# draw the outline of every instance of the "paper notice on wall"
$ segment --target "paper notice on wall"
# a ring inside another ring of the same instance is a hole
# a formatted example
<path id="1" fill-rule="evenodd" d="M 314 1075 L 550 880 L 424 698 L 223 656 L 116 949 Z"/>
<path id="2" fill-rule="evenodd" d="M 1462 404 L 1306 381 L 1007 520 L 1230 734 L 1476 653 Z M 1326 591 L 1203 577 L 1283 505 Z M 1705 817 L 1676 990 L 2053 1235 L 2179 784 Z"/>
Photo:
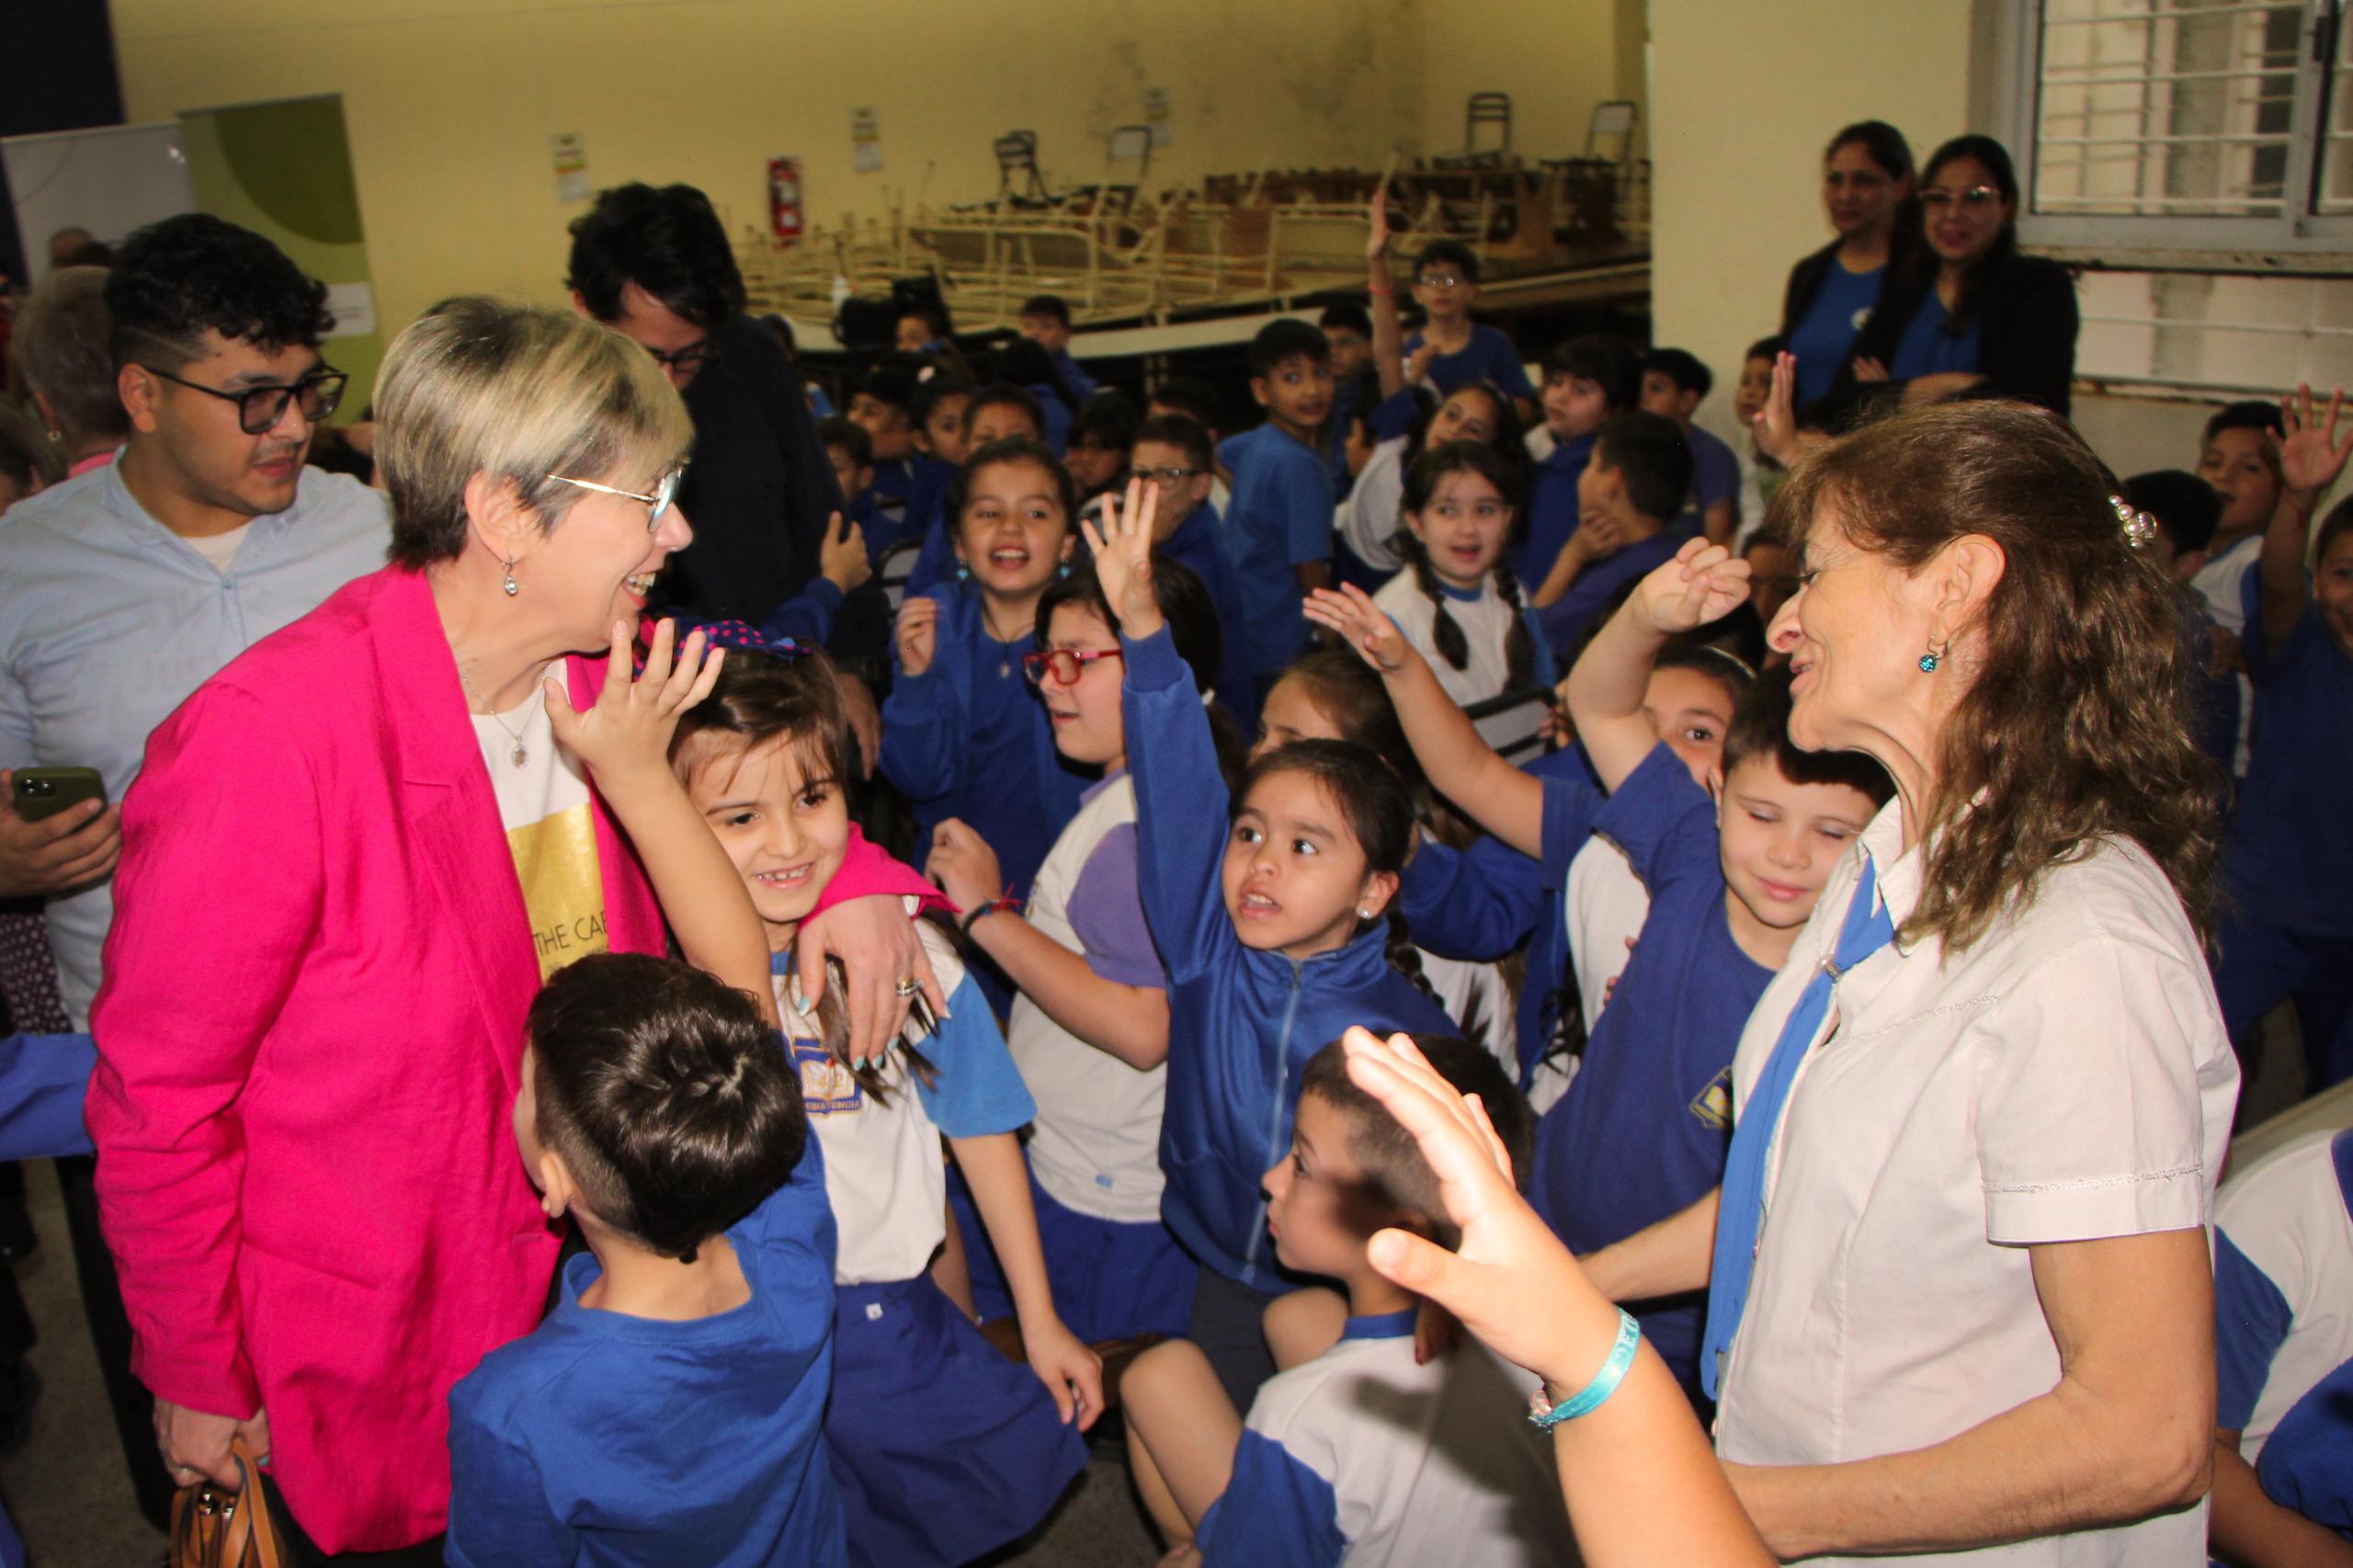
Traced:
<path id="1" fill-rule="evenodd" d="M 551 135 L 551 156 L 557 199 L 562 204 L 589 200 L 593 194 L 593 186 L 588 173 L 584 137 L 580 132 L 559 132 Z"/>
<path id="2" fill-rule="evenodd" d="M 1170 146 L 1173 138 L 1168 93 L 1165 87 L 1154 86 L 1145 88 L 1143 96 L 1144 120 L 1150 131 L 1150 145 L 1155 149 Z"/>
<path id="3" fill-rule="evenodd" d="M 856 107 L 849 111 L 854 171 L 860 173 L 879 172 L 883 166 L 877 110 L 870 107 Z"/>
<path id="4" fill-rule="evenodd" d="M 371 286 L 367 282 L 330 284 L 327 290 L 326 307 L 334 318 L 334 324 L 326 335 L 335 338 L 360 336 L 374 333 L 377 325 Z"/>

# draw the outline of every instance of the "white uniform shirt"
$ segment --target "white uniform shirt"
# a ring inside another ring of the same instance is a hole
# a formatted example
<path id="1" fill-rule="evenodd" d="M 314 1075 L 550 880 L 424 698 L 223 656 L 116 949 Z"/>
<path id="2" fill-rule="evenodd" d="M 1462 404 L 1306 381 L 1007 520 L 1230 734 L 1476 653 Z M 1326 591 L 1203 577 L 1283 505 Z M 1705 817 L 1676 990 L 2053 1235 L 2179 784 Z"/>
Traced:
<path id="1" fill-rule="evenodd" d="M 2290 1314 L 2290 1327 L 2273 1356 L 2254 1410 L 2242 1433 L 2241 1456 L 2253 1465 L 2281 1417 L 2325 1377 L 2353 1357 L 2353 1213 L 2332 1157 L 2336 1131 L 2324 1129 L 2293 1141 L 2233 1175 L 2217 1198 L 2216 1224 L 2283 1296 Z"/>
<path id="2" fill-rule="evenodd" d="M 1092 1217 L 1128 1223 L 1157 1222 L 1165 1180 L 1157 1155 L 1165 1090 L 1165 1063 L 1142 1072 L 1069 1032 L 1023 993 L 1015 998 L 1008 1024 L 1008 1046 L 1038 1108 L 1027 1153 L 1039 1186 L 1066 1208 Z M 1133 777 L 1122 774 L 1088 791 L 1080 809 L 1059 835 L 1033 881 L 1024 915 L 1029 924 L 1067 949 L 1085 954 L 1086 946 L 1071 921 L 1067 906 L 1082 872 L 1107 835 L 1137 820 Z"/>
<path id="3" fill-rule="evenodd" d="M 2061 1369 L 2030 1270 L 2029 1244 L 2191 1228 L 2208 1224 L 2239 1081 L 2199 940 L 2164 874 L 2137 846 L 2109 842 L 2081 861 L 2047 870 L 2033 903 L 1963 950 L 1884 948 L 1840 979 L 1828 1043 L 1817 1041 L 1797 1075 L 1773 1150 L 1766 1212 L 1747 1309 L 1725 1366 L 1716 1438 L 1723 1459 L 1759 1464 L 1832 1464 L 1931 1446 L 2052 1390 Z M 2150 1521 L 1933 1558 L 1938 1564 L 2131 1565 L 2204 1562 L 2204 1503 Z M 1835 869 L 1813 916 L 1749 1020 L 1734 1062 L 1734 1104 L 1745 1106 L 1802 991 L 1834 945 L 1859 878 L 1859 850 Z M 1902 853 L 1900 803 L 1890 801 L 1862 835 L 1898 927 L 1920 897 L 1923 855 Z M 2036 1455 L 2013 1457 L 2030 1474 Z"/>
<path id="4" fill-rule="evenodd" d="M 1580 992 L 1581 1009 L 1588 1036 L 1596 1026 L 1611 984 L 1630 961 L 1631 941 L 1638 937 L 1649 911 L 1649 893 L 1621 849 L 1597 835 L 1572 858 L 1563 903 L 1572 965 Z"/>
<path id="5" fill-rule="evenodd" d="M 1444 691 L 1462 708 L 1496 697 L 1508 688 L 1506 642 L 1520 614 L 1496 592 L 1490 578 L 1474 599 L 1461 597 L 1442 587 L 1447 611 L 1464 633 L 1466 665 L 1459 669 L 1436 650 L 1435 631 L 1438 608 L 1407 569 L 1382 585 L 1373 596 L 1374 602 L 1396 623 L 1404 638 L 1425 656 Z M 1478 733 L 1490 747 L 1511 756 L 1537 733 L 1544 710 L 1533 702 L 1477 721 Z"/>
<path id="6" fill-rule="evenodd" d="M 1336 506 L 1336 529 L 1352 551 L 1373 571 L 1395 571 L 1404 563 L 1389 541 L 1403 526 L 1404 454 L 1408 439 L 1401 435 L 1378 443 L 1352 484 L 1347 496 Z"/>

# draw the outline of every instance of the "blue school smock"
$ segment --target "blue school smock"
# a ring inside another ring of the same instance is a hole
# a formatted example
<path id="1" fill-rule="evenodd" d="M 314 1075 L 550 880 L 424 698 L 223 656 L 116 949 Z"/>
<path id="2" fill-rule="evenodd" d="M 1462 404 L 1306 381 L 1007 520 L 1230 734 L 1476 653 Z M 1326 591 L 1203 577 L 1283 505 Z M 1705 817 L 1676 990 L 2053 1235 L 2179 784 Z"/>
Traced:
<path id="1" fill-rule="evenodd" d="M 1543 583 L 1579 521 L 1577 484 L 1590 460 L 1597 437 L 1591 434 L 1556 442 L 1546 457 L 1530 470 L 1527 511 L 1527 535 L 1514 551 L 1515 572 L 1530 592 Z"/>
<path id="2" fill-rule="evenodd" d="M 1774 972 L 1742 952 L 1731 932 L 1713 803 L 1669 746 L 1657 744 L 1594 817 L 1592 831 L 1618 844 L 1651 893 L 1650 908 L 1633 951 L 1587 1042 L 1581 1068 L 1560 1100 L 1539 1121 L 1529 1196 L 1540 1212 L 1572 1252 L 1587 1253 L 1681 1211 L 1721 1184 L 1732 1122 L 1731 1067 L 1743 1028 Z M 1703 1292 L 1648 1304 L 1637 1313 L 1644 1334 L 1688 1392 L 1696 1391 Z M 1555 844 L 1548 834 L 1544 847 L 1547 871 L 1562 877 L 1581 844 Z"/>
<path id="3" fill-rule="evenodd" d="M 1074 399 L 1082 405 L 1093 397 L 1097 389 L 1097 384 L 1094 378 L 1084 369 L 1066 347 L 1054 352 L 1055 364 Z"/>
<path id="4" fill-rule="evenodd" d="M 1315 449 L 1268 423 L 1222 442 L 1218 459 L 1233 474 L 1230 503 L 1220 536 L 1235 572 L 1247 615 L 1239 629 L 1254 679 L 1263 687 L 1305 645 L 1309 628 L 1302 611 L 1303 598 L 1294 566 L 1331 560 L 1335 503 L 1330 477 Z"/>
<path id="5" fill-rule="evenodd" d="M 1064 456 L 1074 416 L 1073 406 L 1063 401 L 1060 392 L 1049 383 L 1035 383 L 1026 389 L 1039 403 L 1046 426 L 1041 434 L 1044 442 L 1058 460 Z"/>
<path id="6" fill-rule="evenodd" d="M 1424 378 L 1446 397 L 1468 383 L 1486 382 L 1512 397 L 1532 400 L 1536 394 L 1518 354 L 1506 335 L 1494 326 L 1473 323 L 1470 343 L 1460 351 L 1432 357 Z M 1404 357 L 1408 360 L 1423 347 L 1427 336 L 1418 330 L 1407 336 L 1403 345 Z"/>
<path id="7" fill-rule="evenodd" d="M 1247 613 L 1240 584 L 1221 540 L 1221 525 L 1216 506 L 1205 499 L 1155 549 L 1160 553 L 1188 567 L 1202 578 L 1215 609 L 1221 632 L 1221 657 L 1214 699 L 1247 732 L 1256 720 L 1249 650 L 1245 631 Z"/>
<path id="8" fill-rule="evenodd" d="M 1309 1058 L 1353 1025 L 1391 1031 L 1457 1032 L 1441 1007 L 1387 961 L 1382 927 L 1358 937 L 1337 950 L 1301 961 L 1241 944 L 1223 902 L 1221 868 L 1230 828 L 1229 799 L 1198 687 L 1165 629 L 1142 642 L 1125 639 L 1123 711 L 1139 806 L 1139 881 L 1147 919 L 1169 979 L 1170 1039 L 1161 1151 L 1165 1177 L 1162 1216 L 1181 1243 L 1203 1264 L 1256 1291 L 1288 1290 L 1267 1233 L 1260 1177 L 1289 1150 L 1301 1073 Z"/>
<path id="9" fill-rule="evenodd" d="M 785 1184 L 726 1233 L 753 1294 L 745 1305 L 700 1320 L 657 1321 L 580 1306 L 579 1296 L 601 1272 L 593 1254 L 575 1255 L 563 1268 L 559 1303 L 533 1334 L 492 1352 L 449 1393 L 452 1488 L 446 1551 L 451 1568 L 546 1562 L 664 1565 L 688 1562 L 742 1568 L 847 1564 L 841 1505 L 820 1431 L 833 1370 L 835 1222 L 825 1196 L 822 1153 L 813 1141 Z"/>
<path id="10" fill-rule="evenodd" d="M 1523 769 L 1545 782 L 1541 835 L 1546 856 L 1540 861 L 1489 835 L 1461 852 L 1426 836 L 1403 873 L 1400 898 L 1416 944 L 1442 957 L 1468 962 L 1495 962 L 1526 944 L 1526 966 L 1516 1011 L 1519 1086 L 1526 1091 L 1565 1013 L 1570 956 L 1564 905 L 1566 868 L 1591 834 L 1594 819 L 1606 798 L 1581 747 L 1572 747 L 1530 760 Z"/>
<path id="11" fill-rule="evenodd" d="M 947 494 L 962 470 L 938 458 L 925 457 L 917 460 L 904 515 L 894 540 L 897 545 L 919 540 L 921 548 L 906 580 L 905 592 L 923 595 L 953 581 L 958 565 L 946 513 Z"/>
<path id="12" fill-rule="evenodd" d="M 1573 663 L 1586 637 L 1607 617 L 1619 590 L 1673 559 L 1688 537 L 1670 524 L 1656 533 L 1627 545 L 1609 556 L 1584 566 L 1566 592 L 1551 605 L 1534 611 L 1541 637 L 1563 666 Z"/>
<path id="13" fill-rule="evenodd" d="M 1857 334 L 1878 302 L 1885 266 L 1861 273 L 1850 272 L 1832 256 L 1808 310 L 1790 335 L 1786 347 L 1797 358 L 1795 399 L 1800 409 L 1827 394 L 1853 347 Z"/>
<path id="14" fill-rule="evenodd" d="M 1945 329 L 1950 315 L 1938 295 L 1932 289 L 1924 298 L 1903 334 L 1894 355 L 1887 367 L 1891 381 L 1903 381 L 1931 374 L 1956 372 L 1973 373 L 1979 369 L 1982 319 L 1974 319 L 1961 334 L 1949 334 Z"/>
<path id="15" fill-rule="evenodd" d="M 1735 502 L 1734 527 L 1738 524 L 1739 462 L 1731 447 L 1708 430 L 1693 425 L 1685 432 L 1692 461 L 1691 487 L 1684 508 L 1674 520 L 1671 528 L 1687 538 L 1703 534 L 1705 508 L 1723 500 Z"/>
<path id="16" fill-rule="evenodd" d="M 2353 814 L 2347 805 L 2347 781 L 2353 778 L 2353 658 L 2336 643 L 2315 606 L 2309 606 L 2276 651 L 2268 647 L 2258 613 L 2246 621 L 2242 642 L 2256 693 L 2254 733 L 2248 774 L 2225 842 L 2225 886 L 2248 916 L 2316 937 L 2353 937 Z"/>
<path id="17" fill-rule="evenodd" d="M 2281 1419 L 2255 1465 L 2257 1479 L 2268 1499 L 2353 1541 L 2353 1360 L 2347 1360 L 2313 1387 Z"/>
<path id="18" fill-rule="evenodd" d="M 1043 703 L 1024 675 L 1020 658 L 1032 648 L 1029 639 L 1001 644 L 988 634 L 976 591 L 933 593 L 940 606 L 933 663 L 921 676 L 898 673 L 882 708 L 881 771 L 910 801 L 915 819 L 917 845 L 926 851 L 935 827 L 949 816 L 961 818 L 990 844 L 1017 897 L 1023 896 L 1047 850 L 1078 808 L 1081 795 L 1097 776 L 1060 757 Z"/>

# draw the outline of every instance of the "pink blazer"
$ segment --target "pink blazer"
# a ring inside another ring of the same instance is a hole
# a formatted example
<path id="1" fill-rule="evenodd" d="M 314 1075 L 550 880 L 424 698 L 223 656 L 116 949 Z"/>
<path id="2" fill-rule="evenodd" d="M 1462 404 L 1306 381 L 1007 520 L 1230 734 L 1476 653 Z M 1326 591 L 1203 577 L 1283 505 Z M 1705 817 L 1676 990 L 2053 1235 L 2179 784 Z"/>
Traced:
<path id="1" fill-rule="evenodd" d="M 510 1131 L 526 1011 L 540 983 L 529 921 L 452 657 L 422 575 L 390 568 L 352 582 L 310 615 L 258 643 L 197 691 L 150 739 L 143 773 L 127 797 L 116 911 L 92 1021 L 100 1058 L 87 1101 L 103 1219 L 136 1336 L 134 1371 L 159 1397 L 203 1411 L 270 1416 L 274 1474 L 308 1532 L 329 1552 L 413 1544 L 442 1529 L 449 1498 L 446 1394 L 491 1349 L 533 1329 L 540 1314 L 560 1242 L 536 1203 Z M 599 802 L 592 802 L 612 949 L 661 952 L 664 927 L 642 871 Z M 567 674 L 576 704 L 601 686 L 602 665 L 572 659 Z"/>

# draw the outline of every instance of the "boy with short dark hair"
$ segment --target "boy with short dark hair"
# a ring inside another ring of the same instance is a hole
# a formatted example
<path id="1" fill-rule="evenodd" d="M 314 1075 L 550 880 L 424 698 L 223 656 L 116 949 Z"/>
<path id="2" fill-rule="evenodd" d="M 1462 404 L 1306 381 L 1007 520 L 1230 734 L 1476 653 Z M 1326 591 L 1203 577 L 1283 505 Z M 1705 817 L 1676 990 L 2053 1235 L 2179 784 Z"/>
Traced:
<path id="1" fill-rule="evenodd" d="M 1066 301 L 1055 294 L 1039 294 L 1025 301 L 1017 317 L 1020 335 L 1036 342 L 1052 357 L 1072 396 L 1082 404 L 1095 393 L 1097 384 L 1068 352 L 1073 332 L 1070 313 Z"/>
<path id="2" fill-rule="evenodd" d="M 1239 580 L 1222 545 L 1218 510 L 1210 497 L 1215 472 L 1210 435 L 1196 422 L 1182 414 L 1148 416 L 1138 427 L 1128 457 L 1132 476 L 1160 488 L 1161 501 L 1156 517 L 1155 552 L 1186 565 L 1199 576 L 1209 592 L 1223 635 L 1216 689 L 1217 701 L 1240 722 L 1247 724 L 1252 714 L 1250 661 L 1241 630 L 1248 623 Z"/>
<path id="3" fill-rule="evenodd" d="M 2278 404 L 2259 399 L 2229 403 L 2208 420 L 2202 435 L 2198 474 L 2216 489 L 2224 506 L 2207 550 L 2208 559 L 2190 578 L 2189 586 L 2203 599 L 2211 622 L 2234 638 L 2243 638 L 2256 609 L 2256 568 L 2264 532 L 2284 491 L 2278 444 L 2285 430 Z M 2244 778 L 2251 758 L 2251 722 L 2256 691 L 2245 675 L 2237 676 L 2241 711 L 2240 731 L 2233 750 L 2233 776 Z"/>
<path id="4" fill-rule="evenodd" d="M 1262 425 L 1222 443 L 1217 456 L 1233 476 L 1224 537 L 1248 612 L 1240 637 L 1248 650 L 1255 690 L 1249 699 L 1254 715 L 1260 697 L 1306 641 L 1306 626 L 1300 608 L 1304 594 L 1329 582 L 1335 498 L 1319 444 L 1333 399 L 1329 348 L 1322 331 L 1302 321 L 1283 317 L 1267 324 L 1250 348 L 1251 391 L 1267 415 Z"/>
<path id="5" fill-rule="evenodd" d="M 1480 265 L 1475 252 L 1459 242 L 1440 239 L 1427 244 L 1415 259 L 1412 294 L 1426 314 L 1426 325 L 1404 339 L 1405 378 L 1409 385 L 1427 379 L 1442 399 L 1471 381 L 1487 381 L 1516 400 L 1523 418 L 1533 411 L 1535 393 L 1517 350 L 1500 329 L 1471 321 L 1470 312 L 1480 292 Z"/>
<path id="6" fill-rule="evenodd" d="M 2202 597 L 2188 585 L 2209 558 L 2208 550 L 2225 504 L 2217 490 L 2196 475 L 2177 469 L 2141 473 L 2125 481 L 2121 493 L 2127 503 L 2154 521 L 2154 532 L 2142 546 L 2178 588 L 2181 626 L 2193 653 L 2195 671 L 2191 678 L 2191 733 L 2200 746 L 2227 772 L 2234 765 L 2241 727 L 2242 696 L 2236 669 L 2241 658 L 2239 640 L 2219 629 Z"/>
<path id="7" fill-rule="evenodd" d="M 1683 431 L 1691 451 L 1692 481 L 1687 502 L 1676 519 L 1677 528 L 1688 534 L 1704 535 L 1711 542 L 1731 546 L 1738 517 L 1739 462 L 1730 446 L 1693 423 L 1693 414 L 1712 388 L 1712 372 L 1692 354 L 1678 347 L 1654 348 L 1643 356 L 1640 408 L 1673 419 Z"/>
<path id="8" fill-rule="evenodd" d="M 1778 463 L 1757 451 L 1756 421 L 1770 398 L 1773 369 L 1784 346 L 1779 336 L 1767 336 L 1747 347 L 1733 394 L 1734 421 L 1740 435 L 1733 450 L 1740 469 L 1734 538 L 1735 547 L 1743 547 L 1765 523 L 1768 504 L 1784 475 Z"/>
<path id="9" fill-rule="evenodd" d="M 904 521 L 906 503 L 914 483 L 916 449 L 910 404 L 917 385 L 915 371 L 904 363 L 884 361 L 853 381 L 846 416 L 867 430 L 875 471 L 873 484 L 880 507 Z"/>
<path id="10" fill-rule="evenodd" d="M 1337 1343 L 1312 1360 L 1278 1374 L 1260 1388 L 1244 1422 L 1194 1345 L 1175 1340 L 1141 1356 L 1123 1382 L 1137 1484 L 1174 1548 L 1193 1547 L 1207 1565 L 1269 1562 L 1396 1564 L 1457 1562 L 1515 1568 L 1575 1560 L 1549 1447 L 1524 1418 L 1523 1381 L 1479 1345 L 1464 1340 L 1417 1365 L 1414 1343 L 1418 1300 L 1372 1269 L 1365 1247 L 1376 1232 L 1394 1225 L 1452 1246 L 1458 1240 L 1438 1199 L 1437 1178 L 1403 1127 L 1347 1078 L 1342 1045 L 1331 1043 L 1304 1067 L 1290 1155 L 1266 1175 L 1274 1249 L 1285 1266 L 1340 1281 L 1347 1297 L 1347 1321 Z M 1462 1093 L 1476 1093 L 1518 1172 L 1528 1165 L 1529 1112 L 1494 1057 L 1458 1039 L 1415 1037 L 1429 1064 Z"/>
<path id="11" fill-rule="evenodd" d="M 1684 538 L 1668 527 L 1690 489 L 1690 449 L 1679 426 L 1664 415 L 1638 411 L 1617 415 L 1599 429 L 1577 480 L 1578 520 L 1531 597 L 1540 628 L 1559 658 L 1568 660 L 1589 630 L 1598 623 L 1619 589 L 1673 557 Z"/>
<path id="12" fill-rule="evenodd" d="M 1635 409 L 1640 396 L 1641 368 L 1638 351 L 1620 337 L 1593 333 L 1558 344 L 1545 357 L 1541 398 L 1544 430 L 1553 444 L 1530 470 L 1524 531 L 1514 555 L 1514 568 L 1522 584 L 1543 584 L 1579 521 L 1579 481 L 1593 454 L 1595 435 L 1610 417 Z"/>
<path id="13" fill-rule="evenodd" d="M 1374 401 L 1378 403 L 1378 376 L 1373 362 L 1373 324 L 1366 307 L 1349 300 L 1327 305 L 1318 320 L 1329 346 L 1334 382 L 1334 414 L 1328 421 L 1324 451 L 1334 481 L 1336 498 L 1345 499 L 1354 478 L 1348 458 L 1348 441 L 1352 423 L 1349 411 L 1356 407 L 1369 387 L 1374 389 Z"/>

